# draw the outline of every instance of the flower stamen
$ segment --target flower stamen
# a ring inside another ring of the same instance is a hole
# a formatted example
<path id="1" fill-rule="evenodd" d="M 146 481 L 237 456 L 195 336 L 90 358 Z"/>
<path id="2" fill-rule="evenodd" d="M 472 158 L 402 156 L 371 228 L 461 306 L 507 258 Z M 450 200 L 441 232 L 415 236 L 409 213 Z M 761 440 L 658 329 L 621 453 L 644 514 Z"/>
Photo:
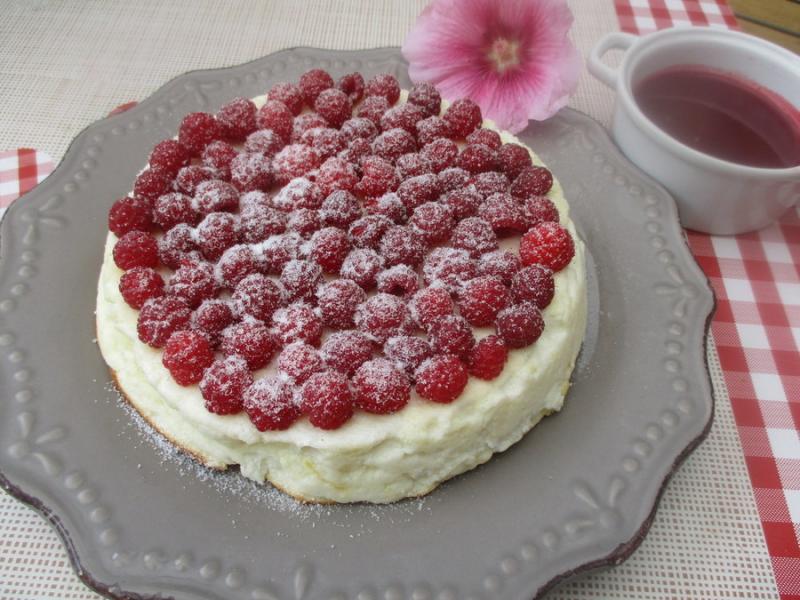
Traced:
<path id="1" fill-rule="evenodd" d="M 487 57 L 493 65 L 498 73 L 502 74 L 520 65 L 520 42 L 516 40 L 499 37 L 492 42 L 487 53 Z"/>

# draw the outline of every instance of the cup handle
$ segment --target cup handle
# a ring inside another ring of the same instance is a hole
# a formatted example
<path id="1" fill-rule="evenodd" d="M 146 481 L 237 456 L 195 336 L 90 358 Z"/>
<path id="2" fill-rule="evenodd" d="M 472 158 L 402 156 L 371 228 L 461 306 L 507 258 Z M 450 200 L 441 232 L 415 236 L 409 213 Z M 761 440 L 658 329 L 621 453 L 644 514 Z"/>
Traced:
<path id="1" fill-rule="evenodd" d="M 589 56 L 588 69 L 592 75 L 611 88 L 615 87 L 617 75 L 617 70 L 613 69 L 601 61 L 603 57 L 610 49 L 621 49 L 625 51 L 639 38 L 631 34 L 620 32 L 613 32 L 603 37 L 592 49 Z"/>

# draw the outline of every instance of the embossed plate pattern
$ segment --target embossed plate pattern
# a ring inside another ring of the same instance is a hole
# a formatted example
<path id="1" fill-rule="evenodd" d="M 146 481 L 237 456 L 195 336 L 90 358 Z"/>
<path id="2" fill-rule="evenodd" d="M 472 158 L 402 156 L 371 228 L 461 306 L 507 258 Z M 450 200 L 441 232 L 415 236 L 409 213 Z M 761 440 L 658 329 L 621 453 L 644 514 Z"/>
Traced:
<path id="1" fill-rule="evenodd" d="M 378 507 L 365 505 L 298 511 L 288 502 L 246 500 L 206 479 L 183 474 L 179 462 L 166 461 L 148 444 L 142 444 L 109 387 L 109 377 L 94 340 L 94 301 L 109 204 L 127 191 L 153 143 L 173 135 L 182 116 L 194 110 L 213 110 L 234 96 L 256 96 L 278 80 L 295 79 L 310 66 L 321 66 L 338 75 L 355 70 L 368 74 L 389 70 L 407 86 L 406 66 L 396 49 L 345 52 L 293 48 L 238 67 L 189 73 L 170 82 L 129 112 L 93 124 L 76 138 L 55 173 L 6 213 L 0 236 L 0 373 L 4 401 L 0 406 L 0 484 L 42 512 L 58 530 L 82 579 L 97 589 L 121 598 L 160 597 L 223 599 L 402 599 L 531 598 L 574 572 L 622 561 L 644 537 L 667 477 L 707 431 L 714 410 L 703 348 L 714 297 L 685 245 L 672 199 L 622 158 L 598 123 L 568 108 L 546 123 L 532 125 L 520 137 L 538 152 L 561 180 L 589 252 L 590 325 L 564 411 L 543 421 L 526 439 L 480 468 L 449 482 L 425 500 Z"/>

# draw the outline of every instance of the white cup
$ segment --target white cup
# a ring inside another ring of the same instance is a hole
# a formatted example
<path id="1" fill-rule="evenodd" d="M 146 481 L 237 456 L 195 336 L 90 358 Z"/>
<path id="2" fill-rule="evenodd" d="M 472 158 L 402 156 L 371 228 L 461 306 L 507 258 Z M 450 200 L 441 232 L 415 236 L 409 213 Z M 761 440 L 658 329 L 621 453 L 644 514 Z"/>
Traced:
<path id="1" fill-rule="evenodd" d="M 708 155 L 677 141 L 652 122 L 637 105 L 631 90 L 646 77 L 669 66 L 686 64 L 699 65 L 737 74 L 779 94 L 795 107 L 800 107 L 800 57 L 774 44 L 739 32 L 701 27 L 684 27 L 663 30 L 641 37 L 620 33 L 607 34 L 591 51 L 588 64 L 589 72 L 617 92 L 612 125 L 613 138 L 626 156 L 636 165 L 664 185 L 676 199 L 682 224 L 688 228 L 714 234 L 734 234 L 759 229 L 773 222 L 800 200 L 800 165 L 787 168 L 763 168 L 737 164 Z M 624 55 L 620 66 L 616 71 L 602 62 L 602 58 L 610 49 L 623 49 Z"/>

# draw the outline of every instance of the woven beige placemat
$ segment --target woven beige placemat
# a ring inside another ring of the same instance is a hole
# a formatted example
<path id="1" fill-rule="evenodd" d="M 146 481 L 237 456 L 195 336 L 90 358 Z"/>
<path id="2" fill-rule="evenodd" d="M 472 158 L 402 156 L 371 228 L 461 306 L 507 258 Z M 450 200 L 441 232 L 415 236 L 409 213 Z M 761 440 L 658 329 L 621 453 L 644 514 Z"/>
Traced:
<path id="1" fill-rule="evenodd" d="M 425 3 L 421 0 L 339 0 L 204 1 L 64 2 L 57 0 L 5 0 L 0 8 L 0 150 L 26 146 L 44 150 L 58 161 L 73 137 L 83 128 L 121 103 L 146 97 L 167 80 L 188 70 L 235 65 L 286 47 L 302 45 L 346 49 L 398 45 Z M 709 359 L 717 401 L 716 420 L 708 438 L 687 461 L 668 486 L 650 533 L 636 553 L 621 567 L 581 577 L 550 593 L 550 600 L 582 599 L 777 598 L 777 593 L 716 352 L 711 345 Z M 92 599 L 100 597 L 86 589 L 73 573 L 60 540 L 44 519 L 6 494 L 0 493 L 0 600 L 65 599 Z M 618 28 L 612 0 L 572 0 L 570 4 L 577 18 L 572 35 L 583 56 L 604 33 Z M 611 93 L 585 73 L 570 105 L 608 124 L 613 103 Z"/>

